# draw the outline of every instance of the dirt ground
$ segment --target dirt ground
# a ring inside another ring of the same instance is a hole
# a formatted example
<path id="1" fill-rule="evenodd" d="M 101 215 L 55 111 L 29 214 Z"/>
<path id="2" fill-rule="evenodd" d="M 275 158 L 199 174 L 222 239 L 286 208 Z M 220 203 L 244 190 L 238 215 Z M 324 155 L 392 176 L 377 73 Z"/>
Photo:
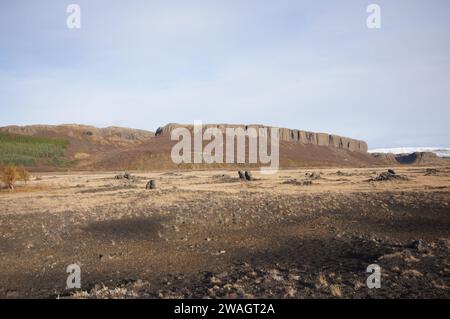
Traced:
<path id="1" fill-rule="evenodd" d="M 395 178 L 376 178 L 388 168 L 320 169 L 283 170 L 274 175 L 262 175 L 257 171 L 253 171 L 254 181 L 241 181 L 236 171 L 131 172 L 132 179 L 114 179 L 117 173 L 46 173 L 35 176 L 25 185 L 20 185 L 15 192 L 0 190 L 0 298 L 26 297 L 49 298 L 65 297 L 88 298 L 384 298 L 450 298 L 450 167 L 438 167 L 434 170 L 406 166 L 395 168 Z M 77 262 L 81 269 L 81 290 L 66 290 L 66 266 Z M 381 289 L 370 289 L 366 286 L 367 268 L 371 263 L 381 266 Z M 156 179 L 157 189 L 146 191 L 145 186 L 149 179 Z"/>

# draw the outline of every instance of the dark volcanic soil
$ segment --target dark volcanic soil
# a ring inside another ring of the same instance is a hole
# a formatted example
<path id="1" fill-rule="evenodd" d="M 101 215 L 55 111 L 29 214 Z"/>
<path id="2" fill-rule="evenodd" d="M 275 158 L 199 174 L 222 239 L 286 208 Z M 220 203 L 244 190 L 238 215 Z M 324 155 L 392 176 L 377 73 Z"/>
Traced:
<path id="1" fill-rule="evenodd" d="M 368 182 L 372 170 L 347 170 L 339 174 L 329 171 L 321 172 L 321 177 L 308 186 L 285 184 L 286 180 L 305 178 L 304 172 L 281 171 L 277 177 L 267 178 L 260 176 L 253 182 L 242 182 L 229 174 L 203 172 L 201 176 L 181 174 L 167 175 L 161 174 L 156 191 L 144 190 L 145 180 L 127 183 L 108 177 L 61 177 L 58 188 L 32 193 L 0 194 L 2 209 L 0 216 L 1 297 L 81 297 L 104 298 L 118 297 L 171 298 L 342 298 L 450 298 L 450 197 L 448 172 L 424 177 L 424 172 L 417 169 L 402 172 L 409 180 Z M 66 266 L 78 262 L 82 272 L 82 290 L 66 291 Z M 371 263 L 381 266 L 381 289 L 370 289 L 366 287 L 367 268 Z M 60 177 L 42 177 L 47 183 Z M 83 185 L 71 186 L 82 181 Z"/>

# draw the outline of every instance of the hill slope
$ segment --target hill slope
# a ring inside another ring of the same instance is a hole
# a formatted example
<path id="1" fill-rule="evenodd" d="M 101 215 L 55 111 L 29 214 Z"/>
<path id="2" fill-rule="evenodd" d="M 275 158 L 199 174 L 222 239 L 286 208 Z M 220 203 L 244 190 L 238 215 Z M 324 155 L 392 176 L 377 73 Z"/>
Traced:
<path id="1" fill-rule="evenodd" d="M 153 138 L 155 134 L 152 132 L 141 130 L 116 127 L 98 128 L 91 126 L 73 124 L 55 125 L 49 125 L 13 126 L 0 127 L 0 133 L 3 136 L 9 136 L 9 139 L 20 140 L 20 137 L 28 136 L 32 139 L 40 138 L 49 143 L 54 143 L 54 141 L 62 141 L 65 145 L 63 154 L 59 154 L 58 158 L 68 165 L 62 165 L 59 163 L 52 163 L 41 159 L 33 162 L 23 163 L 28 166 L 34 166 L 34 169 L 42 170 L 47 170 L 58 169 L 63 167 L 80 168 L 88 168 L 107 154 L 114 151 L 127 149 L 143 143 Z M 9 152 L 9 155 L 5 152 L 2 156 L 5 158 L 14 153 Z"/>
<path id="2" fill-rule="evenodd" d="M 0 133 L 4 138 L 0 140 L 0 161 L 6 162 L 12 161 L 29 166 L 33 170 L 59 170 L 63 169 L 82 170 L 131 170 L 140 169 L 147 170 L 158 169 L 203 168 L 251 167 L 259 165 L 253 164 L 212 164 L 207 166 L 200 164 L 174 164 L 170 157 L 172 146 L 179 141 L 170 140 L 170 132 L 181 124 L 169 124 L 158 129 L 155 133 L 149 131 L 118 127 L 98 128 L 91 126 L 71 124 L 53 126 L 49 125 L 9 126 L 0 128 Z M 385 165 L 397 165 L 400 161 L 384 156 L 368 154 L 366 142 L 324 133 L 318 133 L 287 129 L 281 128 L 280 133 L 280 167 L 328 167 L 332 166 L 349 167 L 361 167 Z M 211 124 L 202 126 L 204 129 L 211 127 L 223 128 L 230 127 L 247 129 L 251 127 L 258 128 L 265 127 L 261 125 L 241 125 Z M 50 155 L 40 156 L 35 156 L 34 160 L 20 161 L 21 156 L 29 156 L 33 152 L 47 148 L 51 149 Z M 418 164 L 426 164 L 429 156 L 421 156 L 420 160 L 411 162 Z M 17 142 L 21 140 L 28 141 L 24 144 Z M 193 126 L 187 126 L 191 131 Z"/>
<path id="3" fill-rule="evenodd" d="M 38 137 L 12 134 L 0 132 L 0 163 L 9 163 L 11 162 L 19 165 L 32 166 L 39 164 L 48 163 L 51 165 L 56 165 L 61 164 L 60 161 L 64 156 L 69 143 L 66 139 L 54 138 Z"/>

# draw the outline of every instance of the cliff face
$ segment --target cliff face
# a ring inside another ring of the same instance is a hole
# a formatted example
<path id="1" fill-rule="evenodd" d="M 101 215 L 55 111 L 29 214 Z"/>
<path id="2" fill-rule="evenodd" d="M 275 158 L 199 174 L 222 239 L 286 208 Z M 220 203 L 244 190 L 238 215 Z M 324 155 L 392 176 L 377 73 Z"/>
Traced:
<path id="1" fill-rule="evenodd" d="M 429 152 L 415 152 L 411 153 L 396 154 L 388 153 L 371 153 L 372 156 L 378 160 L 382 161 L 387 164 L 392 165 L 404 164 L 421 165 L 445 165 L 450 163 L 450 158 L 445 158 L 437 156 L 435 153 Z"/>
<path id="2" fill-rule="evenodd" d="M 405 164 L 423 164 L 427 165 L 432 164 L 438 164 L 447 162 L 445 158 L 441 158 L 439 157 L 435 154 L 431 152 L 413 152 L 415 153 L 405 154 L 400 154 L 396 155 L 396 159 L 398 163 Z"/>
<path id="3" fill-rule="evenodd" d="M 362 152 L 364 153 L 368 151 L 367 143 L 363 141 L 325 133 L 318 133 L 294 129 L 280 128 L 279 131 L 280 141 L 297 142 L 304 144 L 308 144 L 322 146 L 329 146 L 341 149 L 346 149 L 352 151 Z M 227 128 L 242 128 L 245 130 L 249 128 L 269 128 L 271 127 L 260 125 L 248 125 L 208 124 L 204 124 L 202 129 L 213 128 L 218 128 L 224 131 Z M 192 132 L 194 127 L 191 125 L 184 125 L 172 123 L 158 129 L 155 135 L 169 135 L 173 129 L 181 127 L 186 127 Z M 270 137 L 270 130 L 267 131 Z"/>

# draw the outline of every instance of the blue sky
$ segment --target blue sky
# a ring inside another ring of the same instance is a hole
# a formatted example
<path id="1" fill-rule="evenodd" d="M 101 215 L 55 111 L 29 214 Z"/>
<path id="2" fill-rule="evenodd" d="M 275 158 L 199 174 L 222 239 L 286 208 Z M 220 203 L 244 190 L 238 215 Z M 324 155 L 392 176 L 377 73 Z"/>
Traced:
<path id="1" fill-rule="evenodd" d="M 370 148 L 406 146 L 450 146 L 450 18 L 450 0 L 413 1 L 399 0 L 380 1 L 372 0 L 277 1 L 245 0 L 171 1 L 33 0 L 0 1 L 0 126 L 9 125 L 79 123 L 104 127 L 112 125 L 154 130 L 159 126 L 170 122 L 191 123 L 196 119 L 208 123 L 256 123 L 338 134 L 366 140 Z M 366 6 L 376 2 L 381 8 L 382 28 L 374 30 L 366 28 Z M 72 2 L 81 6 L 81 29 L 67 29 L 66 24 L 66 8 Z"/>

